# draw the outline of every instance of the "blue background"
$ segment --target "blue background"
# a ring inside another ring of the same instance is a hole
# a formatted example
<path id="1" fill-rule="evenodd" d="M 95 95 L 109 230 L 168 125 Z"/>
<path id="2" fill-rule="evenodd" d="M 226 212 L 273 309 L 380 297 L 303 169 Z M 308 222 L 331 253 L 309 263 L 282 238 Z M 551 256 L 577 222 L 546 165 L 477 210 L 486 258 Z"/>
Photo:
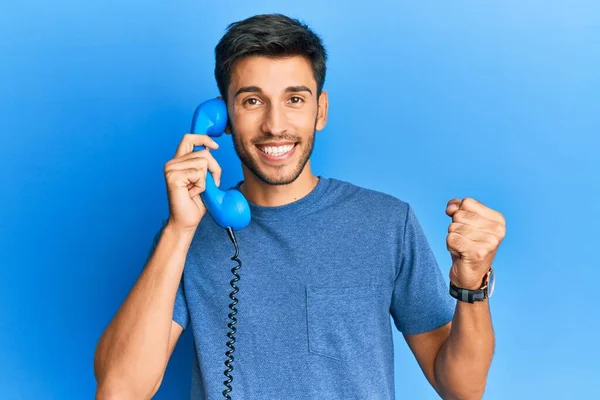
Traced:
<path id="1" fill-rule="evenodd" d="M 337 6 L 322 1 L 278 2 L 120 1 L 3 1 L 0 9 L 0 399 L 81 399 L 94 397 L 93 354 L 99 337 L 141 272 L 153 236 L 168 211 L 162 170 L 188 126 L 196 104 L 218 93 L 213 76 L 213 49 L 228 23 L 262 12 L 281 12 L 303 19 L 323 37 L 331 58 L 325 87 L 330 96 L 329 124 L 317 137 L 313 159 L 314 172 L 392 194 L 412 204 L 446 276 L 451 262 L 444 243 L 450 221 L 443 210 L 449 198 L 471 196 L 506 215 L 508 232 L 496 257 L 497 285 L 492 307 L 498 346 L 489 376 L 486 399 L 560 399 L 595 396 L 598 376 L 600 315 L 597 298 L 600 195 L 598 172 L 600 168 L 600 6 L 594 1 L 460 1 L 449 4 L 399 1 L 373 1 Z M 401 398 L 436 398 L 400 335 L 395 331 L 397 396 Z M 191 335 L 186 331 L 176 349 L 157 399 L 182 399 L 188 396 L 192 353 Z M 224 186 L 241 179 L 241 169 L 229 136 L 221 138 L 217 158 L 224 169 Z"/>

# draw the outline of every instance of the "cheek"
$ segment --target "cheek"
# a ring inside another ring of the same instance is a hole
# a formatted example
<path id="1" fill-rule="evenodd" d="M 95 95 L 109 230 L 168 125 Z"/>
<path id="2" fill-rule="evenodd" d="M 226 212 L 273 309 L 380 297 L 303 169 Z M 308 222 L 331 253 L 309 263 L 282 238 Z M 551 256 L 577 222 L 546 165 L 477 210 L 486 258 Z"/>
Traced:
<path id="1" fill-rule="evenodd" d="M 230 119 L 231 128 L 236 135 L 238 139 L 248 137 L 248 133 L 252 131 L 251 125 L 246 118 L 237 115 Z"/>
<path id="2" fill-rule="evenodd" d="M 245 138 L 257 131 L 260 127 L 260 121 L 256 115 L 250 115 L 246 113 L 235 113 L 232 122 L 232 127 L 238 136 Z"/>
<path id="3" fill-rule="evenodd" d="M 316 119 L 316 112 L 305 110 L 295 110 L 288 113 L 287 118 L 289 125 L 293 127 L 297 130 L 303 132 L 308 131 L 313 132 Z"/>

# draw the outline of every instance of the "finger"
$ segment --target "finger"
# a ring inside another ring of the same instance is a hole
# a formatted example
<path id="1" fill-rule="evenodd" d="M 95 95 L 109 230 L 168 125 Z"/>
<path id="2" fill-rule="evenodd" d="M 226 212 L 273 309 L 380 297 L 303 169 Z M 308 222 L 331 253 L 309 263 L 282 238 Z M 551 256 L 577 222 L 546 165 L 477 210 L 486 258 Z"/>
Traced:
<path id="1" fill-rule="evenodd" d="M 206 158 L 208 161 L 208 169 L 212 175 L 216 186 L 219 187 L 220 185 L 220 181 L 222 173 L 222 169 L 220 165 L 219 165 L 217 161 L 210 152 L 207 152 Z"/>
<path id="2" fill-rule="evenodd" d="M 478 229 L 471 226 L 460 223 L 453 222 L 449 227 L 448 230 L 449 233 L 457 233 L 464 237 L 469 239 L 474 242 L 481 242 L 489 244 L 495 246 L 499 243 L 500 239 L 496 235 L 496 233 Z"/>
<path id="3" fill-rule="evenodd" d="M 454 221 L 449 225 L 448 229 L 448 233 L 455 231 L 460 232 L 458 233 L 466 232 L 472 229 L 476 229 L 487 234 L 498 236 L 503 236 L 501 231 L 501 225 L 495 222 L 491 221 L 485 222 L 479 227 L 475 227 L 472 225 Z"/>
<path id="4" fill-rule="evenodd" d="M 505 224 L 504 216 L 500 213 L 486 206 L 477 200 L 473 198 L 467 197 L 462 200 L 460 204 L 460 209 L 471 211 L 477 213 L 487 219 L 493 221 L 497 222 L 501 224 Z"/>
<path id="5" fill-rule="evenodd" d="M 500 236 L 504 236 L 505 232 L 505 226 L 495 221 L 488 220 L 479 214 L 472 211 L 469 211 L 462 208 L 454 212 L 452 216 L 452 221 L 461 223 L 475 227 L 481 230 L 488 230 L 495 233 Z"/>
<path id="6" fill-rule="evenodd" d="M 459 208 L 459 207 L 461 200 L 456 198 L 452 199 L 447 203 L 446 211 L 446 214 L 451 217 Z"/>
<path id="7" fill-rule="evenodd" d="M 176 158 L 173 158 L 171 161 L 175 162 L 188 159 L 199 157 L 203 157 L 208 154 L 210 154 L 211 149 L 209 148 L 205 148 L 200 150 L 195 150 L 189 153 L 183 155 Z"/>
<path id="8" fill-rule="evenodd" d="M 198 197 L 204 190 L 204 185 L 202 184 L 194 184 L 188 191 L 190 198 Z"/>
<path id="9" fill-rule="evenodd" d="M 447 235 L 446 240 L 446 244 L 449 251 L 455 256 L 459 256 L 463 253 L 468 250 L 471 245 L 471 241 L 467 238 L 455 232 L 452 232 Z"/>
<path id="10" fill-rule="evenodd" d="M 186 154 L 192 153 L 194 149 L 194 146 L 205 146 L 216 150 L 219 146 L 212 138 L 204 134 L 200 134 L 186 133 L 182 139 L 176 151 L 174 158 L 180 157 Z"/>
<path id="11" fill-rule="evenodd" d="M 454 255 L 458 254 L 462 256 L 470 252 L 477 251 L 477 252 L 482 251 L 486 253 L 490 250 L 494 248 L 494 246 L 491 242 L 487 241 L 485 247 L 480 244 L 475 244 L 475 242 L 482 242 L 480 241 L 471 239 L 471 238 L 457 232 L 452 232 L 447 235 L 446 240 L 447 249 Z"/>
<path id="12" fill-rule="evenodd" d="M 165 171 L 179 171 L 188 169 L 192 168 L 193 169 L 201 169 L 205 171 L 207 170 L 208 163 L 208 159 L 201 157 L 196 157 L 183 160 L 179 160 L 168 164 Z"/>
<path id="13" fill-rule="evenodd" d="M 169 163 L 175 167 L 173 168 L 185 168 L 190 166 L 189 162 L 192 161 L 193 163 L 198 162 L 193 160 L 206 160 L 206 165 L 204 161 L 200 165 L 206 168 L 211 172 L 216 185 L 219 186 L 222 173 L 222 169 L 214 157 L 210 152 L 208 148 L 203 150 L 197 151 L 182 156 L 176 159 L 171 160 Z"/>
<path id="14" fill-rule="evenodd" d="M 194 186 L 199 186 L 203 188 L 205 184 L 206 168 L 191 167 L 178 169 L 171 168 L 165 171 L 165 177 L 169 188 L 184 187 L 189 190 Z"/>
<path id="15" fill-rule="evenodd" d="M 450 245 L 448 241 L 448 239 L 446 245 L 448 251 L 449 251 L 451 255 L 456 257 L 459 258 L 460 258 L 460 253 L 453 249 Z"/>
<path id="16" fill-rule="evenodd" d="M 473 262 L 479 262 L 487 260 L 489 261 L 490 257 L 493 257 L 497 248 L 496 244 L 488 242 L 483 243 L 475 240 L 456 232 L 450 232 L 447 237 L 447 248 L 452 251 L 460 253 L 460 257 L 464 260 L 469 260 Z"/>

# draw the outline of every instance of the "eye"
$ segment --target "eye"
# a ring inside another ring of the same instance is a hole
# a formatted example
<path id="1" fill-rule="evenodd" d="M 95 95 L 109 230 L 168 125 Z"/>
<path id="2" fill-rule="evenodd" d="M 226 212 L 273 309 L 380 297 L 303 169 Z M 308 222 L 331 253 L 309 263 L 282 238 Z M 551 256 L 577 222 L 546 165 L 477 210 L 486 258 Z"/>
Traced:
<path id="1" fill-rule="evenodd" d="M 260 103 L 258 99 L 256 98 L 250 97 L 252 98 L 245 99 L 243 103 L 243 104 L 252 106 L 257 105 Z"/>
<path id="2" fill-rule="evenodd" d="M 302 102 L 303 102 L 303 100 L 302 98 L 297 96 L 294 96 L 290 98 L 290 102 L 293 104 L 298 104 Z"/>

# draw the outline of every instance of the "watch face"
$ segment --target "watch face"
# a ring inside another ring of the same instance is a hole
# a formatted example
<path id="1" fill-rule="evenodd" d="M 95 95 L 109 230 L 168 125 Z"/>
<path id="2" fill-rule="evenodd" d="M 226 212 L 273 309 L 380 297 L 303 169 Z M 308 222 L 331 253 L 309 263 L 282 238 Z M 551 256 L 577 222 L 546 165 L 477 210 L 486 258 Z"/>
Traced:
<path id="1" fill-rule="evenodd" d="M 492 270 L 489 277 L 488 284 L 488 297 L 491 297 L 494 291 L 495 283 L 495 272 L 496 271 Z"/>

